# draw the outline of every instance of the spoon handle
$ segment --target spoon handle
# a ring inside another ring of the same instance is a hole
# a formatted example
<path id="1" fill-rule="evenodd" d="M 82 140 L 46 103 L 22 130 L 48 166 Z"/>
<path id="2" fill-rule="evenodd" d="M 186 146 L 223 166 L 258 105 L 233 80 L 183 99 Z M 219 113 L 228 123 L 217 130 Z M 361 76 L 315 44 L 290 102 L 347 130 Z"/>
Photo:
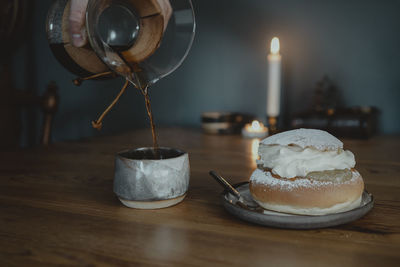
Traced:
<path id="1" fill-rule="evenodd" d="M 232 186 L 222 177 L 215 172 L 215 171 L 212 170 L 209 172 L 210 176 L 211 176 L 221 185 L 232 194 L 239 199 L 240 199 L 241 196 L 239 192 Z"/>

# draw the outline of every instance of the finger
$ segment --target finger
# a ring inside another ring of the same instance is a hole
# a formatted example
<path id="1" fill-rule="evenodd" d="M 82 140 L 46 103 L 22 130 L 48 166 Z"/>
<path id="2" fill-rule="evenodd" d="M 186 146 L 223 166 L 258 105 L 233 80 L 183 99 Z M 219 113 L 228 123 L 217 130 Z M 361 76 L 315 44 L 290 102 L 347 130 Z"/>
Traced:
<path id="1" fill-rule="evenodd" d="M 72 44 L 77 47 L 81 47 L 85 45 L 86 43 L 86 32 L 84 27 L 85 19 L 85 14 L 88 1 L 89 0 L 71 0 L 71 4 L 69 18 L 69 30 L 72 41 Z"/>

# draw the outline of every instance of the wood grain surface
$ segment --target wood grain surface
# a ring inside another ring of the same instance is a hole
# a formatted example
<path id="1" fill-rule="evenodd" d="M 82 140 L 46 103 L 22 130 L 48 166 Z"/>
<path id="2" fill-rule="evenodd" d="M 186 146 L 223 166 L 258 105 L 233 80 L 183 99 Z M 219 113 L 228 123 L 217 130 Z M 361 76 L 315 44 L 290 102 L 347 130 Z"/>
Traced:
<path id="1" fill-rule="evenodd" d="M 182 203 L 169 208 L 157 210 L 134 210 L 122 206 L 112 191 L 114 154 L 122 149 L 152 145 L 150 131 L 146 129 L 117 136 L 96 138 L 75 142 L 60 143 L 47 147 L 25 150 L 0 152 L 0 266 L 46 266 L 50 265 L 99 266 L 267 266 L 400 266 L 400 137 L 378 137 L 368 140 L 344 140 L 345 146 L 356 154 L 357 168 L 363 176 L 368 190 L 375 196 L 375 207 L 369 214 L 354 223 L 332 228 L 306 231 L 277 229 L 253 225 L 239 220 L 227 213 L 218 200 L 222 189 L 207 173 L 213 168 L 234 183 L 246 181 L 255 167 L 253 152 L 257 145 L 254 141 L 235 136 L 221 136 L 205 135 L 195 129 L 162 129 L 159 135 L 160 145 L 179 148 L 189 152 L 191 168 L 191 179 L 188 195 Z"/>

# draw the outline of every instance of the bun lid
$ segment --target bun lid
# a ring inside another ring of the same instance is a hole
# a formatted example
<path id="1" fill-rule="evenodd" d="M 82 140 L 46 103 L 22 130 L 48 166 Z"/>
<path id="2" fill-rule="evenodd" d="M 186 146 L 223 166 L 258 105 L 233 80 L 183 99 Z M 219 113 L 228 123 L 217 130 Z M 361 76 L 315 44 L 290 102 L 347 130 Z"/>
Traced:
<path id="1" fill-rule="evenodd" d="M 300 129 L 292 130 L 273 135 L 261 141 L 261 145 L 278 145 L 285 146 L 294 145 L 303 148 L 311 147 L 321 151 L 328 150 L 337 150 L 343 148 L 343 143 L 338 139 L 332 135 L 325 131 L 314 129 L 306 129 L 302 128 Z"/>

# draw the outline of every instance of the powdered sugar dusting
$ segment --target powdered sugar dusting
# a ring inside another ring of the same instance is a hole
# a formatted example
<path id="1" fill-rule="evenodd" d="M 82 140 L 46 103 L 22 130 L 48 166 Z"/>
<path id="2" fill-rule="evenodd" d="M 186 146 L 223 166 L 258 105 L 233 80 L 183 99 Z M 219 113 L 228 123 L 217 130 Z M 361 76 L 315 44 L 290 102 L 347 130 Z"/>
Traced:
<path id="1" fill-rule="evenodd" d="M 261 141 L 261 144 L 266 145 L 280 145 L 284 146 L 291 145 L 296 145 L 302 148 L 311 147 L 315 148 L 319 150 L 335 150 L 343 148 L 343 143 L 338 139 L 332 135 L 325 131 L 313 129 L 305 129 L 301 128 L 303 129 L 299 129 L 288 131 L 273 135 Z"/>
<path id="2" fill-rule="evenodd" d="M 250 179 L 251 182 L 257 184 L 262 184 L 267 185 L 273 187 L 279 187 L 283 191 L 291 191 L 300 188 L 320 187 L 321 186 L 331 185 L 335 183 L 334 181 L 321 181 L 306 179 L 308 178 L 297 179 L 293 181 L 282 179 L 278 179 L 273 177 L 269 171 L 265 171 L 258 169 L 256 169 L 251 176 Z M 352 171 L 352 178 L 344 183 L 344 184 L 348 183 L 352 183 L 356 180 L 360 178 L 360 174 L 356 171 Z"/>

